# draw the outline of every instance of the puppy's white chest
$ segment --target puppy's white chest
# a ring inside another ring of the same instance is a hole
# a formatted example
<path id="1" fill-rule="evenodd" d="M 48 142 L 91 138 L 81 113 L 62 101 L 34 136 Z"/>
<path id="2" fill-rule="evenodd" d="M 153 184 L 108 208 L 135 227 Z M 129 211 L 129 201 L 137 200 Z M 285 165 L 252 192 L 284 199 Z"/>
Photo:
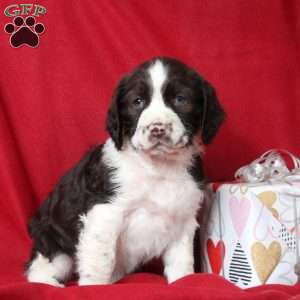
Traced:
<path id="1" fill-rule="evenodd" d="M 161 256 L 165 249 L 174 241 L 179 238 L 183 231 L 187 222 L 194 219 L 201 197 L 201 192 L 193 181 L 189 179 L 174 180 L 162 178 L 156 178 L 156 180 L 149 180 L 148 185 L 137 187 L 136 192 L 136 198 L 130 204 L 125 214 L 123 231 L 121 235 L 121 242 L 122 252 L 125 257 L 126 264 L 125 268 L 129 273 L 139 264 L 147 261 L 152 258 Z"/>
<path id="2" fill-rule="evenodd" d="M 133 269 L 136 265 L 146 261 L 156 256 L 160 256 L 162 252 L 174 237 L 174 232 L 179 230 L 173 227 L 174 223 L 169 216 L 161 214 L 143 207 L 132 211 L 124 221 L 124 230 L 121 237 L 123 252 L 127 258 L 127 265 L 126 269 Z"/>

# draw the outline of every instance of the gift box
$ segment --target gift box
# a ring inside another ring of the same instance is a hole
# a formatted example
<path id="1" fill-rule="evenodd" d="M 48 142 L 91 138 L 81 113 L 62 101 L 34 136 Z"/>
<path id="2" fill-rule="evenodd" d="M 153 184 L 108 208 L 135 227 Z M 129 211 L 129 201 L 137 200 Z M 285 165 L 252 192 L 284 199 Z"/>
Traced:
<path id="1" fill-rule="evenodd" d="M 295 273 L 295 266 L 299 259 L 299 233 L 300 203 L 300 175 L 294 171 L 299 169 L 295 161 L 295 168 L 291 173 L 287 168 L 281 153 L 271 151 L 257 161 L 239 170 L 237 174 L 238 182 L 214 185 L 214 197 L 206 230 L 205 239 L 205 256 L 207 271 L 221 275 L 238 286 L 243 288 L 272 283 L 285 284 L 295 284 L 298 279 Z"/>

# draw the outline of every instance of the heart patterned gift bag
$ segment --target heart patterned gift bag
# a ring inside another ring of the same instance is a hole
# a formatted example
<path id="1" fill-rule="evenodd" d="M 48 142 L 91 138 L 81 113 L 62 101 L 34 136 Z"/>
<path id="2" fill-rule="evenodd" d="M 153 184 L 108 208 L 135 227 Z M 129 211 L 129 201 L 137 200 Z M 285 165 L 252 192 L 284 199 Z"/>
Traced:
<path id="1" fill-rule="evenodd" d="M 295 266 L 299 259 L 300 215 L 300 160 L 289 152 L 281 150 L 270 150 L 249 165 L 238 170 L 236 174 L 237 182 L 214 186 L 213 201 L 206 230 L 205 243 L 205 256 L 207 271 L 223 276 L 240 287 L 245 288 L 269 283 L 288 284 L 294 284 L 298 280 L 295 270 Z M 291 172 L 286 165 L 285 156 L 289 156 L 293 162 L 294 167 Z"/>

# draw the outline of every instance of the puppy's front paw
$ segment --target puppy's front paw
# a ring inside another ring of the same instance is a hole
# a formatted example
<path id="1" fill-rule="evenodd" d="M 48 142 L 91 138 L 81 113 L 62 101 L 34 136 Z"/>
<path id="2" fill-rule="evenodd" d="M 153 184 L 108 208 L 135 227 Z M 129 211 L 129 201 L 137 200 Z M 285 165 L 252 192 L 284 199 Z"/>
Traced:
<path id="1" fill-rule="evenodd" d="M 185 270 L 177 270 L 174 268 L 169 268 L 165 270 L 165 274 L 167 278 L 168 283 L 171 283 L 175 281 L 188 275 L 190 275 L 194 273 L 194 270 L 192 268 L 188 268 Z"/>
<path id="2" fill-rule="evenodd" d="M 101 278 L 97 278 L 89 276 L 87 277 L 80 277 L 79 282 L 78 280 L 78 284 L 79 286 L 96 285 L 101 285 L 110 284 L 110 281 L 104 280 L 99 279 Z"/>
<path id="3" fill-rule="evenodd" d="M 192 273 L 179 274 L 175 274 L 172 276 L 168 276 L 167 279 L 168 283 L 172 283 L 177 280 L 189 275 L 194 274 L 194 272 L 190 272 Z"/>
<path id="4" fill-rule="evenodd" d="M 65 285 L 61 283 L 60 283 L 56 280 L 54 280 L 50 282 L 46 282 L 44 283 L 49 284 L 56 287 L 63 288 L 65 287 Z"/>

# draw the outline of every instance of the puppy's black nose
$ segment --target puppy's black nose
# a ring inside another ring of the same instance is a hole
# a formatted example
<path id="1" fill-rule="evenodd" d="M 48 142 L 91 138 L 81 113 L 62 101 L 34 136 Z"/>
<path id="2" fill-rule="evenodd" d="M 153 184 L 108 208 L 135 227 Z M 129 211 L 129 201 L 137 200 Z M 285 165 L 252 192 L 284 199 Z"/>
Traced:
<path id="1" fill-rule="evenodd" d="M 166 133 L 166 129 L 164 124 L 159 122 L 151 124 L 150 129 L 150 136 L 156 138 L 160 138 L 164 137 Z"/>

